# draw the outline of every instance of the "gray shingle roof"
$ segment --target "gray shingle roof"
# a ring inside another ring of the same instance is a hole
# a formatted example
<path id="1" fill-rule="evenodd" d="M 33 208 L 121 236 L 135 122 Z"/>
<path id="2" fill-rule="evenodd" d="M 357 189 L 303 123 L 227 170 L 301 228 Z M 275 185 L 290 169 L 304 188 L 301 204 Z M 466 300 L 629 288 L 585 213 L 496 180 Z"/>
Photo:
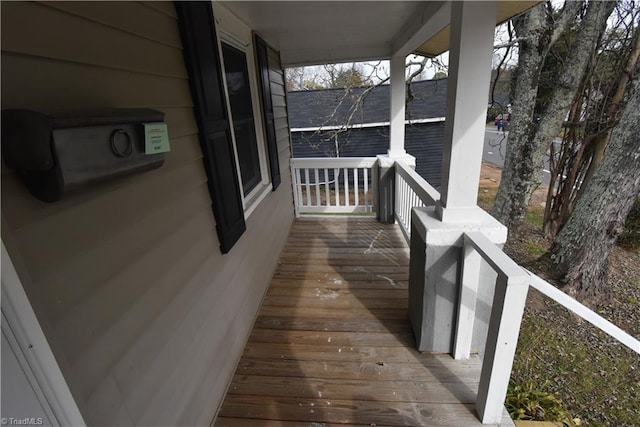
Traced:
<path id="1" fill-rule="evenodd" d="M 373 88 L 366 96 L 362 96 L 367 88 L 327 89 L 289 92 L 287 96 L 290 124 L 291 128 L 302 128 L 340 125 L 344 124 L 353 111 L 351 124 L 359 124 L 389 122 L 390 97 L 389 85 L 382 85 Z M 432 80 L 413 82 L 411 88 L 413 98 L 407 102 L 406 119 L 420 119 L 444 117 L 446 110 L 447 79 Z"/>

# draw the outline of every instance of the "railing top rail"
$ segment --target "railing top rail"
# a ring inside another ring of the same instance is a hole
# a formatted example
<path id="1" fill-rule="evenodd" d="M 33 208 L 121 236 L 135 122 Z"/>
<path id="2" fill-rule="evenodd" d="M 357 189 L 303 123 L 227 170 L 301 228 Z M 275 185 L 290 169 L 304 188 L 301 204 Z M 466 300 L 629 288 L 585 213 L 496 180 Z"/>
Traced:
<path id="1" fill-rule="evenodd" d="M 623 330 L 562 291 L 535 274 L 523 268 L 531 277 L 531 286 L 558 303 L 617 340 L 635 352 L 640 354 L 640 341 Z"/>
<path id="2" fill-rule="evenodd" d="M 482 232 L 476 231 L 469 231 L 464 234 L 465 243 L 472 245 L 485 261 L 498 273 L 507 277 L 509 284 L 520 284 L 529 283 L 530 279 L 528 273 L 507 255 L 496 245 L 487 238 Z"/>
<path id="3" fill-rule="evenodd" d="M 480 232 L 476 231 L 465 232 L 465 243 L 472 245 L 485 261 L 499 274 L 503 274 L 509 279 L 509 283 L 518 282 L 527 283 L 551 299 L 582 318 L 640 355 L 640 341 L 614 324 L 543 279 L 520 266 Z"/>
<path id="4" fill-rule="evenodd" d="M 377 157 L 341 157 L 339 158 L 291 158 L 291 163 L 294 167 L 313 168 L 331 168 L 336 167 L 340 168 L 345 167 L 358 167 L 356 168 L 370 167 L 374 166 L 377 161 Z"/>
<path id="5" fill-rule="evenodd" d="M 405 179 L 412 189 L 425 204 L 429 205 L 435 204 L 440 198 L 439 192 L 433 187 L 413 169 L 401 160 L 395 160 L 396 168 L 396 172 Z"/>

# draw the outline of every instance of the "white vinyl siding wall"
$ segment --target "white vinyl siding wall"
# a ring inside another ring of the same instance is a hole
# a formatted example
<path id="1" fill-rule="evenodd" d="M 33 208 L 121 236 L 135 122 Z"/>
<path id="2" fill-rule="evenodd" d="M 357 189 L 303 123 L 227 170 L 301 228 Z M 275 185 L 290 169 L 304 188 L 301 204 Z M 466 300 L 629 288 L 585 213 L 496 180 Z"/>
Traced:
<path id="1" fill-rule="evenodd" d="M 214 417 L 236 365 L 293 219 L 291 188 L 288 176 L 289 142 L 288 126 L 278 126 L 283 184 L 260 203 L 247 222 L 247 230 L 227 256 L 220 253 L 193 112 L 175 12 L 171 3 L 98 2 L 60 2 L 46 3 L 2 2 L 2 108 L 49 110 L 113 107 L 159 109 L 166 114 L 172 150 L 160 169 L 92 187 L 66 196 L 62 201 L 50 204 L 36 200 L 11 170 L 2 165 L 2 235 L 46 335 L 88 425 L 208 425 Z M 284 97 L 273 91 L 279 123 L 287 124 Z M 282 72 L 274 71 L 276 83 L 282 85 Z"/>

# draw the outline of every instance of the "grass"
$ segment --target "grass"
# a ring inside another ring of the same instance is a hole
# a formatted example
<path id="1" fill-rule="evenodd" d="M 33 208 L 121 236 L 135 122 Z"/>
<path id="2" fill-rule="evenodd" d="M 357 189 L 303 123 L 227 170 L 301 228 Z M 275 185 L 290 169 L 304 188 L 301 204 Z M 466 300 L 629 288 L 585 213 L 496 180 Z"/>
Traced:
<path id="1" fill-rule="evenodd" d="M 550 304 L 550 308 L 542 311 L 527 309 L 524 316 L 517 350 L 512 371 L 512 383 L 517 384 L 528 384 L 533 382 L 538 390 L 544 390 L 555 394 L 566 412 L 583 421 L 582 425 L 638 426 L 640 422 L 640 386 L 637 369 L 638 361 L 631 351 L 622 348 L 606 337 L 594 327 L 588 327 L 587 337 L 577 336 L 573 333 L 577 320 L 560 307 Z M 544 421 L 563 421 L 562 418 L 542 417 Z"/>
<path id="2" fill-rule="evenodd" d="M 514 419 L 535 419 L 547 421 L 562 421 L 565 425 L 630 427 L 640 425 L 640 357 L 605 334 L 534 290 L 530 290 L 521 328 L 506 404 Z M 535 271 L 532 262 L 546 252 L 549 243 L 542 235 L 543 207 L 535 207 L 528 212 L 525 225 L 506 243 L 505 250 L 517 262 Z M 640 282 L 633 277 L 610 278 L 609 282 L 616 284 L 614 301 L 608 304 L 595 304 L 593 308 L 637 337 L 640 332 L 640 325 L 624 321 L 631 311 L 638 312 L 638 297 L 624 295 L 625 287 L 640 287 Z M 481 187 L 479 193 L 479 205 L 485 209 L 490 210 L 497 189 L 492 187 Z M 631 262 L 637 263 L 637 259 L 631 258 Z M 628 272 L 628 268 L 620 269 Z"/>
<path id="3" fill-rule="evenodd" d="M 521 384 L 511 380 L 509 385 L 505 405 L 514 420 L 560 420 L 566 425 L 571 426 L 580 425 L 579 419 L 572 419 L 567 411 L 563 408 L 562 403 L 555 394 L 546 390 L 551 382 L 547 381 L 541 385 L 536 381 L 530 380 Z"/>
<path id="4" fill-rule="evenodd" d="M 480 187 L 478 194 L 478 205 L 486 210 L 490 210 L 490 207 L 495 199 L 497 191 L 497 187 Z"/>
<path id="5" fill-rule="evenodd" d="M 538 229 L 542 229 L 544 218 L 544 208 L 532 208 L 526 213 L 525 220 L 529 225 L 534 227 Z"/>

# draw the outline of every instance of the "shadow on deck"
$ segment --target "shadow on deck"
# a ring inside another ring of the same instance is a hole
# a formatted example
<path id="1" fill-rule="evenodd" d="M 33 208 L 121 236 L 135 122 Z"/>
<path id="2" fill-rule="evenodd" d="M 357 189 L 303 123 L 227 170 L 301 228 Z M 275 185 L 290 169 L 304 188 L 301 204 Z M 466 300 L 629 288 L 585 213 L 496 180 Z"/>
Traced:
<path id="1" fill-rule="evenodd" d="M 374 218 L 357 217 L 320 219 L 300 219 L 295 222 L 241 360 L 214 426 L 320 426 L 345 425 L 390 426 L 481 426 L 474 409 L 481 364 L 480 360 L 456 361 L 448 355 L 430 355 L 417 353 L 407 314 L 409 250 L 398 226 L 378 223 Z M 505 425 L 513 425 L 505 413 Z"/>

